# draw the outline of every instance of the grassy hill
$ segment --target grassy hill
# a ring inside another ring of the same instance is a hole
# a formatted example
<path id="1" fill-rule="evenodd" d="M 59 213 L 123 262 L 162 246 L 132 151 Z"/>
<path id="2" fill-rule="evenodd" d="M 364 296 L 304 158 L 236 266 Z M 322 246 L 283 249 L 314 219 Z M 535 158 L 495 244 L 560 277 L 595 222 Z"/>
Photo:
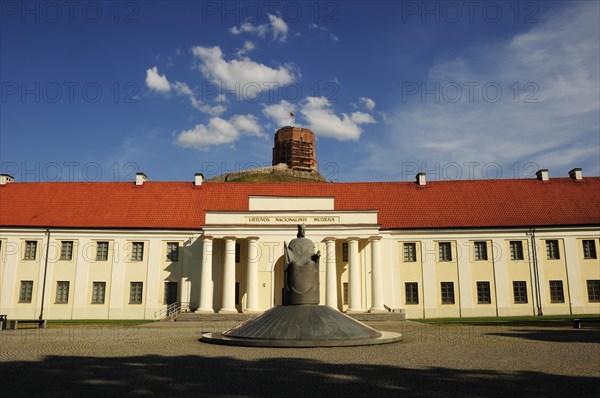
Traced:
<path id="1" fill-rule="evenodd" d="M 264 174 L 261 173 L 257 174 L 251 174 L 243 175 L 237 178 L 226 181 L 228 182 L 265 183 L 314 183 L 325 182 L 313 179 L 303 178 L 290 175 L 274 174 Z"/>

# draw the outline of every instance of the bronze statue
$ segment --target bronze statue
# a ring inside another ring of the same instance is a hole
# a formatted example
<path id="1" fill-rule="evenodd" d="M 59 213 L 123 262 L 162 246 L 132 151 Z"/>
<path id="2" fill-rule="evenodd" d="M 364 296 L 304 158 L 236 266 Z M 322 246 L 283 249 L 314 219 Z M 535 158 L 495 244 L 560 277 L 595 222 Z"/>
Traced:
<path id="1" fill-rule="evenodd" d="M 318 305 L 320 300 L 319 287 L 319 267 L 320 251 L 315 252 L 315 245 L 311 240 L 305 237 L 305 224 L 299 224 L 298 229 L 297 238 L 292 240 L 287 246 L 284 241 L 285 274 L 284 272 L 284 305 L 296 305 L 307 304 Z"/>

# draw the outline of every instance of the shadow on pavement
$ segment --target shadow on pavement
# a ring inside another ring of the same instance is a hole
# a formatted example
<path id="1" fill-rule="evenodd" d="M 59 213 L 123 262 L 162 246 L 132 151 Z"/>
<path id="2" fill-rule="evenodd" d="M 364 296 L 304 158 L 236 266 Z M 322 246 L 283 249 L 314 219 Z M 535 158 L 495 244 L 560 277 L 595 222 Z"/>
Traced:
<path id="1" fill-rule="evenodd" d="M 599 378 L 564 376 L 534 372 L 505 373 L 487 370 L 468 370 L 434 367 L 423 369 L 409 369 L 386 365 L 330 364 L 313 360 L 290 358 L 274 358 L 255 360 L 239 360 L 229 357 L 207 357 L 198 355 L 176 356 L 171 357 L 151 355 L 116 358 L 49 356 L 38 362 L 13 361 L 0 363 L 3 396 L 129 396 L 260 396 L 393 396 L 397 397 L 416 396 L 431 397 L 518 396 L 537 397 L 560 396 L 600 396 Z"/>
<path id="2" fill-rule="evenodd" d="M 600 330 L 596 329 L 566 329 L 562 330 L 558 329 L 523 329 L 518 328 L 508 330 L 502 333 L 489 333 L 486 335 L 493 336 L 511 337 L 520 339 L 550 342 L 577 343 L 595 343 L 600 344 Z"/>

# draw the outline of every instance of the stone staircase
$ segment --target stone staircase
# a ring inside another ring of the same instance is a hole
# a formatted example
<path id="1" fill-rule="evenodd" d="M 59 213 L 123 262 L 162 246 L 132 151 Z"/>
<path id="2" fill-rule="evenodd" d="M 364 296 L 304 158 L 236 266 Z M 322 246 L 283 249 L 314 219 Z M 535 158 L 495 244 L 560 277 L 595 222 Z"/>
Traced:
<path id="1" fill-rule="evenodd" d="M 234 314 L 217 314 L 219 313 L 207 314 L 193 313 L 187 312 L 189 313 L 179 313 L 175 321 L 180 322 L 242 322 L 246 320 L 251 319 L 259 314 L 246 314 L 242 313 Z"/>
<path id="2" fill-rule="evenodd" d="M 233 314 L 217 314 L 219 313 L 208 314 L 192 313 L 191 312 L 178 314 L 175 320 L 179 322 L 243 322 L 261 314 L 247 314 L 243 313 Z M 395 321 L 405 321 L 405 316 L 404 312 L 390 312 L 388 313 L 370 313 L 348 314 L 348 315 L 357 320 L 363 322 Z"/>

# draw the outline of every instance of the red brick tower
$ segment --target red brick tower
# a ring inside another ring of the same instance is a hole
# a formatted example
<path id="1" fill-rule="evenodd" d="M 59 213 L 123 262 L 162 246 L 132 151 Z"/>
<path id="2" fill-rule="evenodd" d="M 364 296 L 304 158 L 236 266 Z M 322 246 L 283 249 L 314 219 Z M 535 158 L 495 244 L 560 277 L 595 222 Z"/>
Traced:
<path id="1" fill-rule="evenodd" d="M 294 170 L 307 171 L 317 171 L 315 136 L 311 129 L 288 126 L 281 128 L 276 132 L 274 140 L 273 157 L 272 164 L 276 165 L 280 163 L 285 163 L 290 168 Z"/>

